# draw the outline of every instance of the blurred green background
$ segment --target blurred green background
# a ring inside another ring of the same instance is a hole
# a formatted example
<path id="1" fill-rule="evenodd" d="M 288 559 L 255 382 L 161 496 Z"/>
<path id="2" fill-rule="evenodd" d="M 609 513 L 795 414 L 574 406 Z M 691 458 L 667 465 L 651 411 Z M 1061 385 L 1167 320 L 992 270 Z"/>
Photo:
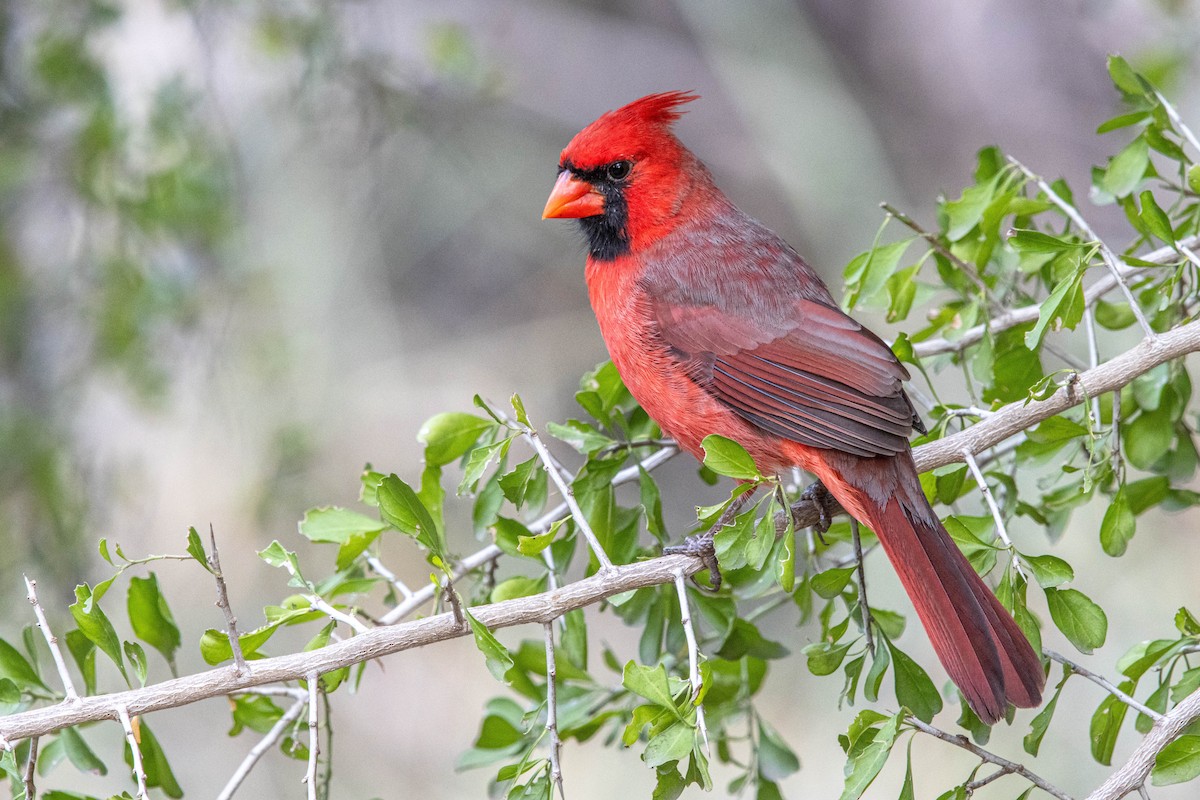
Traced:
<path id="1" fill-rule="evenodd" d="M 578 375 L 606 356 L 583 291 L 581 242 L 573 225 L 538 221 L 562 146 L 598 114 L 649 92 L 691 88 L 703 95 L 677 127 L 738 205 L 784 235 L 839 289 L 842 265 L 872 241 L 886 199 L 927 224 L 938 193 L 958 194 L 979 147 L 993 142 L 1039 171 L 1086 187 L 1090 168 L 1117 148 L 1092 132 L 1119 108 L 1103 66 L 1106 53 L 1121 51 L 1170 95 L 1193 126 L 1200 121 L 1194 52 L 1200 44 L 1200 8 L 1187 0 L 993 0 L 620 1 L 487 0 L 427 2 L 9 0 L 0 7 L 0 577 L 13 631 L 26 622 L 19 573 L 41 579 L 43 603 L 61 620 L 74 583 L 105 576 L 93 547 L 103 535 L 132 554 L 181 550 L 188 525 L 216 527 L 237 612 L 251 623 L 285 592 L 282 579 L 252 555 L 276 537 L 296 547 L 295 522 L 310 505 L 354 503 L 364 462 L 414 475 L 419 423 L 437 411 L 469 408 L 474 392 L 500 400 L 519 390 L 536 421 L 568 415 Z M 455 757 L 473 741 L 482 702 L 497 691 L 469 641 L 399 655 L 370 670 L 361 695 L 336 697 L 335 797 L 481 797 L 486 773 L 452 773 Z M 1175 598 L 1146 591 L 1163 564 L 1166 557 L 1200 564 L 1194 518 L 1167 518 L 1120 562 L 1100 560 L 1093 536 L 1102 509 L 1086 509 L 1059 546 L 1080 556 L 1080 583 L 1110 610 L 1110 643 L 1094 663 L 1104 667 L 1153 625 L 1168 627 Z M 786 665 L 768 679 L 773 719 L 806 766 L 786 784 L 791 797 L 828 797 L 841 790 L 837 737 L 852 712 L 835 710 L 829 687 Z M 225 739 L 226 705 L 213 701 L 156 716 L 156 728 L 190 797 L 215 794 L 251 743 Z M 653 779 L 634 755 L 594 744 L 564 751 L 567 786 L 572 798 L 610 797 L 617 788 L 648 796 Z M 1062 701 L 1081 700 L 1074 720 L 1060 711 L 1044 774 L 1088 786 L 1106 772 L 1087 756 L 1086 719 L 1095 704 L 1083 682 L 1072 682 Z M 218 624 L 206 575 L 182 569 L 163 578 L 184 631 Z M 665 467 L 664 489 L 676 498 L 668 518 L 682 535 L 693 504 L 719 497 L 680 458 Z M 260 765 L 241 797 L 297 796 L 302 768 L 277 757 Z M 933 741 L 917 740 L 913 749 L 958 772 L 973 759 Z M 872 574 L 884 605 L 903 605 L 894 575 L 879 561 Z M 619 645 L 637 636 L 597 617 L 594 634 Z M 903 759 L 895 758 L 873 791 L 887 797 Z M 424 570 L 398 553 L 393 568 L 418 583 Z M 779 636 L 799 648 L 808 634 L 781 620 Z M 1021 727 L 996 732 L 996 749 L 1016 745 Z M 930 665 L 929 647 L 910 634 L 906 643 Z M 54 780 L 98 786 L 64 767 Z M 1087 210 L 1102 232 L 1114 209 Z M 1042 532 L 1024 527 L 1015 536 L 1041 542 Z M 99 736 L 117 754 L 119 730 Z M 467 530 L 456 546 L 475 549 Z M 194 653 L 180 669 L 200 669 Z"/>

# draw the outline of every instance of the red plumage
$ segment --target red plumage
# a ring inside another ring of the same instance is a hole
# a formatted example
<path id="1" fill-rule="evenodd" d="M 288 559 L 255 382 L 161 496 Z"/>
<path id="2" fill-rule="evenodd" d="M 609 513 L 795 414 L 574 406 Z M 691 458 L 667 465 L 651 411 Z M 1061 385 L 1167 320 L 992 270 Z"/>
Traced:
<path id="1" fill-rule="evenodd" d="M 681 447 L 699 459 L 703 437 L 714 433 L 739 441 L 765 473 L 798 466 L 815 474 L 849 513 L 873 528 L 907 591 L 942 663 L 980 718 L 991 724 L 1003 717 L 1007 703 L 1027 708 L 1038 705 L 1045 679 L 1041 662 L 1018 627 L 948 536 L 921 490 L 907 437 L 919 421 L 901 385 L 910 376 L 883 341 L 842 312 L 816 273 L 782 239 L 738 210 L 717 188 L 705 166 L 677 140 L 670 127 L 694 94 L 673 92 L 650 96 L 605 114 L 578 134 L 562 152 L 559 178 L 543 216 L 579 218 L 590 245 L 586 273 L 589 295 L 611 356 L 633 396 Z"/>

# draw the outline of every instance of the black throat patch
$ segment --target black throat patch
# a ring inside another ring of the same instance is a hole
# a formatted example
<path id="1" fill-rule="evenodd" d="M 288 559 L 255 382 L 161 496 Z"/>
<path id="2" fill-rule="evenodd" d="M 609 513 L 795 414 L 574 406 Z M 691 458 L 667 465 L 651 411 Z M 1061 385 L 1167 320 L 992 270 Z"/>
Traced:
<path id="1" fill-rule="evenodd" d="M 577 178 L 590 184 L 604 197 L 605 211 L 602 215 L 580 218 L 578 221 L 586 238 L 589 254 L 594 260 L 609 261 L 629 254 L 630 248 L 628 229 L 628 206 L 624 193 L 626 182 L 614 181 L 607 176 L 605 167 L 583 170 L 568 163 L 563 166 Z"/>

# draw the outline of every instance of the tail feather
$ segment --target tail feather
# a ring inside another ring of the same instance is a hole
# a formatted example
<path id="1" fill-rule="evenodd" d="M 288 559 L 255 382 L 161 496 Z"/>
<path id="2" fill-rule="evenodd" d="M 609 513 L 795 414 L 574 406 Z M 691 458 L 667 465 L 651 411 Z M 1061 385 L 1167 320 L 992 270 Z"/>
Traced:
<path id="1" fill-rule="evenodd" d="M 852 459 L 817 470 L 824 484 L 849 512 L 872 527 L 898 574 L 942 664 L 975 713 L 988 725 L 1004 717 L 1008 702 L 1022 708 L 1039 705 L 1045 679 L 1041 662 L 1018 626 L 952 540 L 922 494 L 912 460 L 901 456 L 892 458 Z"/>

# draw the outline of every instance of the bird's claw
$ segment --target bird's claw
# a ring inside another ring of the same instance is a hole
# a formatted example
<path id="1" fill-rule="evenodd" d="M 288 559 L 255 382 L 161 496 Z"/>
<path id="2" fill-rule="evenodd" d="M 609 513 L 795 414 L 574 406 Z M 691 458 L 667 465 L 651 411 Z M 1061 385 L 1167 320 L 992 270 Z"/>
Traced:
<path id="1" fill-rule="evenodd" d="M 682 544 L 664 547 L 663 551 L 664 555 L 680 554 L 692 556 L 700 559 L 708 570 L 710 575 L 710 586 L 704 586 L 694 574 L 691 579 L 699 587 L 714 592 L 719 591 L 722 584 L 722 577 L 716 556 L 714 544 L 714 531 L 710 530 L 705 532 L 687 537 Z"/>
<path id="2" fill-rule="evenodd" d="M 832 518 L 838 507 L 837 502 L 822 482 L 816 481 L 805 488 L 798 501 L 791 506 L 794 517 L 809 504 L 816 508 L 819 516 L 817 521 L 811 526 L 823 545 L 826 544 L 822 534 L 828 531 L 832 523 Z"/>

